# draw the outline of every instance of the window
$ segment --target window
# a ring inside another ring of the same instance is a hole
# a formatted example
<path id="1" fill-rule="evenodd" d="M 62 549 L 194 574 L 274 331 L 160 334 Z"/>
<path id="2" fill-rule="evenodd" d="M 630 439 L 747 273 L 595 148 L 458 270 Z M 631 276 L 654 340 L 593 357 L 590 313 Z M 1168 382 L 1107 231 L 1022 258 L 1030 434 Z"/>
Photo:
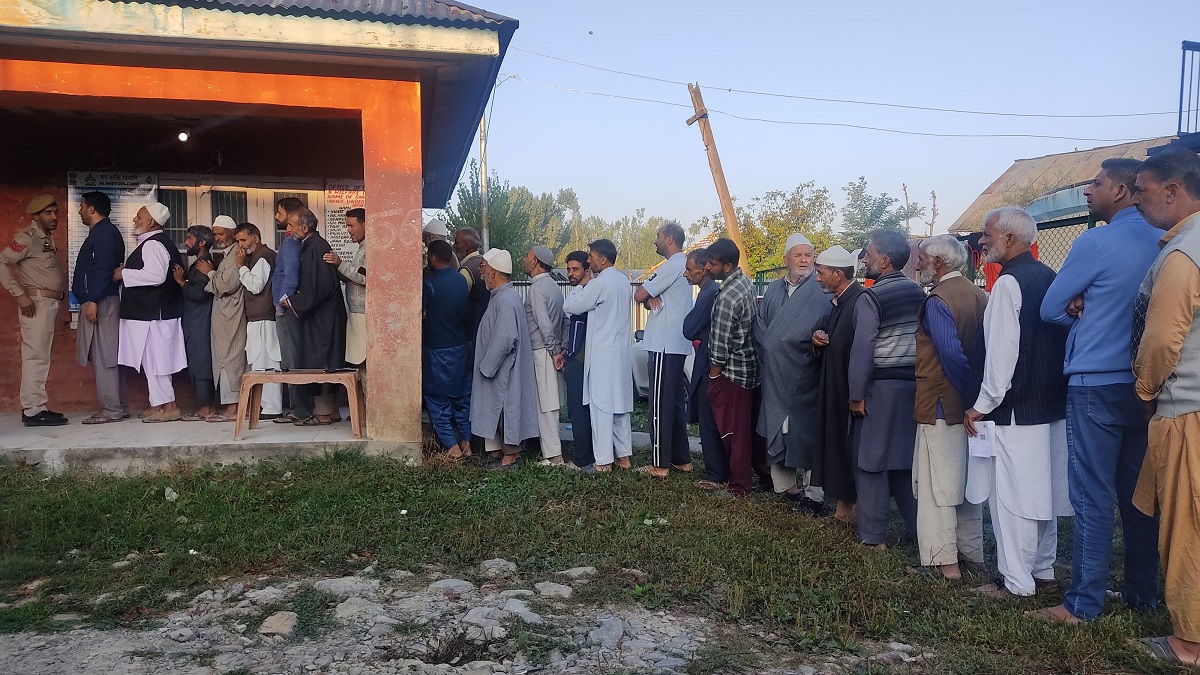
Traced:
<path id="1" fill-rule="evenodd" d="M 243 191 L 212 190 L 211 195 L 211 208 L 213 218 L 222 215 L 228 216 L 233 219 L 235 223 L 239 224 L 248 220 L 248 212 L 247 193 Z"/>
<path id="2" fill-rule="evenodd" d="M 159 187 L 158 192 L 158 198 L 161 203 L 167 206 L 172 216 L 164 228 L 165 232 L 182 251 L 186 230 L 189 224 L 188 194 L 186 189 L 172 189 Z"/>

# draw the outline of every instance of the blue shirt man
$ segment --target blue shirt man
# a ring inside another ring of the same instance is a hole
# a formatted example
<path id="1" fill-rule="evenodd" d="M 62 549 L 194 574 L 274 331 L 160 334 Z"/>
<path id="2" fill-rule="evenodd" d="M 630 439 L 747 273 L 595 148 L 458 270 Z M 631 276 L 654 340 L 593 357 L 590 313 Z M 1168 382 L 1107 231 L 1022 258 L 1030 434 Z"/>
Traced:
<path id="1" fill-rule="evenodd" d="M 1063 266 L 1045 296 L 1039 311 L 1043 321 L 1069 327 L 1064 367 L 1069 379 L 1067 413 L 1070 499 L 1075 511 L 1071 585 L 1061 605 L 1040 610 L 1034 616 L 1054 621 L 1074 623 L 1096 619 L 1104 607 L 1114 529 L 1114 497 L 1122 516 L 1125 555 L 1123 599 L 1131 608 L 1139 610 L 1155 608 L 1158 564 L 1156 519 L 1143 515 L 1132 504 L 1132 495 L 1147 447 L 1147 421 L 1135 391 L 1130 348 L 1134 306 L 1139 286 L 1158 253 L 1159 230 L 1145 222 L 1132 203 L 1138 160 L 1121 158 L 1103 161 L 1101 170 L 1084 192 L 1092 216 L 1109 224 L 1086 231 L 1077 238 Z"/>

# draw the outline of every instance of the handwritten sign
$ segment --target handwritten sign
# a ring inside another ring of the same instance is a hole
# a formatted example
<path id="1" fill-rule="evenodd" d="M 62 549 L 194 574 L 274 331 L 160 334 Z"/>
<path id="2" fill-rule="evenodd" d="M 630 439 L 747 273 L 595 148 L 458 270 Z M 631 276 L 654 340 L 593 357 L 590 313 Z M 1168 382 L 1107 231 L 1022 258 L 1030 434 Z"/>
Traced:
<path id="1" fill-rule="evenodd" d="M 325 227 L 324 234 L 331 247 L 340 257 L 349 258 L 358 250 L 359 245 L 351 241 L 344 226 L 347 211 L 354 208 L 365 208 L 366 202 L 364 181 L 351 179 L 343 180 L 327 179 L 325 187 Z"/>

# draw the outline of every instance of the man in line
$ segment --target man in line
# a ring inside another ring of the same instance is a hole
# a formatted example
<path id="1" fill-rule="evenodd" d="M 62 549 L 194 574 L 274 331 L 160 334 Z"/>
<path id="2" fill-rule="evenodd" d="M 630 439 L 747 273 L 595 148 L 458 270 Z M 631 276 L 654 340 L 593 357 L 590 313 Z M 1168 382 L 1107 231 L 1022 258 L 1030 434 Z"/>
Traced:
<path id="1" fill-rule="evenodd" d="M 232 252 L 242 286 L 246 326 L 246 338 L 245 355 L 248 368 L 252 370 L 279 370 L 281 357 L 272 293 L 272 280 L 277 257 L 275 252 L 261 243 L 261 232 L 253 223 L 240 223 L 235 231 L 234 236 L 236 244 Z M 261 419 L 279 419 L 282 415 L 282 386 L 276 383 L 263 384 L 261 404 Z"/>
<path id="2" fill-rule="evenodd" d="M 468 341 L 473 347 L 479 323 L 487 307 L 490 296 L 489 290 L 482 280 L 480 270 L 482 259 L 479 234 L 472 228 L 466 227 L 455 231 L 454 246 L 459 262 L 459 271 L 467 282 L 469 294 L 468 310 Z"/>
<path id="3" fill-rule="evenodd" d="M 682 252 L 685 236 L 682 226 L 673 222 L 659 227 L 655 241 L 656 252 L 665 259 L 634 294 L 634 301 L 650 310 L 641 346 L 648 354 L 649 393 L 648 418 L 653 463 L 638 470 L 658 478 L 667 478 L 672 467 L 685 472 L 691 472 L 690 447 L 687 434 L 687 403 L 684 364 L 693 347 L 683 335 L 682 324 L 693 304 L 692 290 L 685 277 L 686 255 Z"/>
<path id="4" fill-rule="evenodd" d="M 123 377 L 118 366 L 118 355 L 120 300 L 120 284 L 114 278 L 114 272 L 125 261 L 125 245 L 120 231 L 109 219 L 111 205 L 109 197 L 101 192 L 95 191 L 82 194 L 79 212 L 82 221 L 90 230 L 77 255 L 71 290 L 80 306 L 80 314 L 77 331 L 76 360 L 84 367 L 90 362 L 93 366 L 100 411 L 83 420 L 83 424 L 100 424 L 114 422 L 129 417 L 124 395 Z"/>
<path id="5" fill-rule="evenodd" d="M 55 327 L 60 303 L 64 296 L 65 283 L 53 239 L 58 222 L 58 205 L 52 195 L 39 195 L 29 202 L 25 212 L 32 217 L 29 226 L 16 234 L 8 246 L 0 250 L 0 284 L 16 298 L 21 339 L 21 378 L 20 399 L 24 426 L 58 426 L 69 422 L 65 416 L 46 407 L 48 400 L 46 389 Z M 15 277 L 10 266 L 16 269 Z"/>
<path id="6" fill-rule="evenodd" d="M 707 249 L 701 248 L 688 252 L 685 277 L 690 285 L 699 287 L 695 303 L 683 321 L 683 332 L 686 339 L 696 343 L 691 380 L 688 384 L 689 413 L 692 421 L 698 423 L 700 439 L 706 474 L 704 479 L 696 482 L 697 487 L 709 492 L 724 488 L 729 479 L 729 459 L 725 451 L 716 423 L 708 394 L 707 382 L 710 364 L 709 360 L 712 308 L 720 286 L 713 279 L 707 268 L 709 258 Z"/>
<path id="7" fill-rule="evenodd" d="M 917 313 L 925 296 L 923 289 L 902 273 L 911 253 L 907 237 L 894 230 L 877 230 L 871 233 L 864 260 L 867 274 L 874 282 L 855 306 L 855 327 L 848 372 L 851 416 L 851 446 L 853 451 L 857 500 L 858 539 L 867 545 L 885 549 L 891 500 L 895 500 L 904 521 L 907 539 L 916 538 L 916 506 L 912 488 L 912 472 L 916 425 L 914 418 Z"/>
<path id="8" fill-rule="evenodd" d="M 556 281 L 549 273 L 553 268 L 554 256 L 548 247 L 538 245 L 529 250 L 523 260 L 524 270 L 531 278 L 524 303 L 532 353 L 537 397 L 539 438 L 544 464 L 559 466 L 563 464 L 559 425 L 559 411 L 565 396 L 565 385 L 562 374 L 556 367 L 556 358 L 562 352 L 563 296 Z"/>
<path id="9" fill-rule="evenodd" d="M 458 273 L 450 243 L 436 240 L 428 245 L 428 263 L 433 272 L 423 281 L 423 395 L 432 426 L 448 457 L 456 460 L 471 454 L 471 365 L 466 333 L 467 321 L 466 309 L 468 296 L 465 279 Z"/>
<path id="10" fill-rule="evenodd" d="M 834 518 L 845 524 L 854 524 L 856 520 L 855 510 L 856 492 L 851 448 L 848 431 L 851 425 L 848 370 L 855 333 L 854 318 L 857 304 L 865 290 L 855 279 L 858 257 L 840 246 L 832 246 L 815 259 L 817 280 L 831 296 L 832 310 L 826 321 L 813 335 L 813 344 L 821 353 L 820 407 L 822 418 L 820 429 L 820 449 L 814 461 L 812 485 L 823 487 L 826 497 L 837 501 Z"/>
<path id="11" fill-rule="evenodd" d="M 345 218 L 345 227 L 351 241 L 359 245 L 351 261 L 345 261 L 332 251 L 324 256 L 325 262 L 336 267 L 338 274 L 344 282 L 347 311 L 346 344 L 346 362 L 359 369 L 359 375 L 365 393 L 367 376 L 365 366 L 367 342 L 367 332 L 365 312 L 366 293 L 365 262 L 365 208 L 355 208 L 347 211 Z"/>
<path id="12" fill-rule="evenodd" d="M 289 215 L 306 207 L 298 198 L 288 197 L 278 201 L 275 216 L 276 229 L 287 232 L 276 250 L 276 262 L 272 284 L 272 298 L 275 304 L 276 318 L 275 326 L 280 347 L 280 368 L 289 370 L 297 367 L 300 333 L 298 320 L 294 313 L 286 309 L 281 302 L 282 298 L 295 292 L 299 278 L 300 240 L 292 234 L 289 223 Z M 299 385 L 287 385 L 288 412 L 274 421 L 278 423 L 291 423 L 311 417 L 311 410 L 304 408 L 304 399 Z"/>
<path id="13" fill-rule="evenodd" d="M 631 305 L 633 296 L 628 279 L 615 268 L 618 252 L 611 240 L 601 239 L 589 243 L 589 270 L 564 301 L 564 311 L 569 314 L 587 314 L 587 347 L 584 359 L 583 388 L 583 403 L 589 406 L 593 442 L 592 447 L 597 471 L 610 471 L 613 464 L 626 469 L 631 468 L 632 443 L 630 414 L 633 409 L 632 364 L 629 347 L 631 332 Z"/>
<path id="14" fill-rule="evenodd" d="M 914 414 L 918 429 L 913 466 L 914 491 L 917 501 L 917 538 L 921 566 L 937 567 L 944 579 L 961 579 L 960 557 L 981 570 L 984 560 L 981 504 L 966 500 L 966 484 L 974 462 L 976 471 L 986 471 L 987 466 L 969 457 L 967 435 L 961 423 L 967 402 L 977 398 L 983 365 L 983 315 L 987 300 L 983 291 L 960 274 L 968 262 L 966 248 L 950 234 L 930 236 L 919 244 L 917 266 L 922 286 L 932 286 L 918 314 L 916 341 L 916 400 Z"/>
<path id="15" fill-rule="evenodd" d="M 212 262 L 211 252 L 214 242 L 214 236 L 210 227 L 197 225 L 186 229 L 184 244 L 186 255 L 196 258 L 185 271 L 182 266 L 175 266 L 172 271 L 174 280 L 181 288 L 183 303 L 182 325 L 188 369 L 198 407 L 196 412 L 181 417 L 182 421 L 203 421 L 216 414 L 215 403 L 215 384 L 213 378 L 211 335 L 213 296 L 205 290 L 209 282 L 208 276 L 196 268 L 202 260 L 211 266 Z"/>
<path id="16" fill-rule="evenodd" d="M 1158 252 L 1159 230 L 1145 222 L 1132 203 L 1138 163 L 1137 159 L 1115 158 L 1103 161 L 1100 172 L 1084 190 L 1092 217 L 1108 224 L 1080 233 L 1039 309 L 1044 321 L 1069 328 L 1071 346 L 1063 369 L 1069 378 L 1067 392 L 1067 437 L 1070 501 L 1075 512 L 1071 584 L 1061 604 L 1032 613 L 1034 617 L 1069 623 L 1095 620 L 1103 610 L 1115 525 L 1114 508 L 1120 508 L 1124 546 L 1124 602 L 1135 610 L 1153 610 L 1157 604 L 1157 521 L 1135 509 L 1131 499 L 1147 446 L 1147 421 L 1134 390 L 1130 341 L 1136 291 Z"/>
<path id="17" fill-rule="evenodd" d="M 196 267 L 210 278 L 205 290 L 214 296 L 212 323 L 212 349 L 213 375 L 218 401 L 223 407 L 205 421 L 216 423 L 235 421 L 242 377 L 247 369 L 247 335 L 244 290 L 240 277 L 239 265 L 235 256 L 234 231 L 238 225 L 228 216 L 222 215 L 215 218 L 212 227 L 214 239 L 213 258 L 220 258 L 214 271 L 211 263 L 198 262 Z"/>
<path id="18" fill-rule="evenodd" d="M 1067 482 L 1066 413 L 1066 380 L 1063 376 L 1066 329 L 1042 321 L 1039 308 L 1056 274 L 1032 256 L 1030 248 L 1036 239 L 1036 222 L 1023 208 L 1005 207 L 986 213 L 982 243 L 987 261 L 1002 264 L 1002 271 L 994 286 L 984 314 L 985 366 L 979 397 L 965 415 L 966 433 L 976 435 L 975 423 L 982 419 L 996 422 L 990 471 L 982 472 L 985 481 L 969 480 L 967 499 L 973 502 L 987 496 L 997 548 L 997 566 L 1002 578 L 974 590 L 993 597 L 1033 596 L 1039 588 L 1056 588 L 1053 565 L 1057 554 L 1057 517 L 1071 515 Z"/>
<path id="19" fill-rule="evenodd" d="M 818 430 L 821 422 L 819 403 L 820 366 L 812 344 L 812 335 L 829 314 L 830 306 L 820 285 L 813 275 L 815 251 L 808 239 L 801 233 L 794 233 L 785 241 L 784 257 L 787 273 L 767 286 L 764 296 L 758 306 L 753 331 L 762 381 L 762 399 L 756 432 L 766 440 L 769 466 L 775 491 L 803 511 L 815 515 L 823 511 L 824 491 L 809 484 L 815 454 L 820 451 Z"/>
<path id="20" fill-rule="evenodd" d="M 176 403 L 172 380 L 173 374 L 187 368 L 187 362 L 181 320 L 183 309 L 182 290 L 172 277 L 171 270 L 183 262 L 174 243 L 163 231 L 163 226 L 170 218 L 169 209 L 159 202 L 140 208 L 133 220 L 133 229 L 138 244 L 123 266 L 115 269 L 113 279 L 122 282 L 118 363 L 142 371 L 147 378 L 150 406 L 141 416 L 145 423 L 178 421 L 183 416 Z"/>
<path id="21" fill-rule="evenodd" d="M 492 293 L 489 304 L 480 324 L 475 355 L 470 405 L 470 429 L 484 439 L 484 448 L 494 461 L 492 467 L 501 471 L 519 466 L 521 442 L 538 436 L 537 397 L 533 361 L 524 307 L 520 296 L 511 285 L 512 261 L 508 250 L 491 249 L 485 254 L 481 270 L 483 279 Z"/>
<path id="22" fill-rule="evenodd" d="M 346 326 L 345 309 L 336 270 L 324 261 L 324 255 L 331 251 L 329 244 L 317 231 L 319 223 L 311 210 L 305 208 L 288 214 L 289 231 L 300 241 L 300 263 L 296 289 L 293 293 L 283 296 L 279 302 L 298 319 L 299 339 L 296 368 L 324 370 L 341 368 L 345 362 L 345 334 Z M 298 426 L 327 425 L 341 419 L 328 384 L 311 384 L 300 387 L 301 409 L 314 411 L 311 416 L 294 422 Z"/>
<path id="23" fill-rule="evenodd" d="M 593 473 L 595 460 L 592 449 L 592 432 L 589 406 L 584 403 L 584 366 L 586 350 L 587 312 L 578 314 L 566 314 L 567 329 L 564 338 L 564 350 L 558 359 L 559 368 L 563 371 L 567 391 L 568 411 L 572 433 L 572 460 L 576 467 Z M 579 286 L 588 272 L 588 253 L 583 251 L 573 251 L 566 256 L 566 267 L 568 279 L 573 289 Z"/>
<path id="24" fill-rule="evenodd" d="M 1197 550 L 1200 545 L 1200 495 L 1196 490 L 1198 470 L 1194 463 L 1200 431 L 1200 353 L 1197 349 L 1197 319 L 1200 315 L 1200 164 L 1200 158 L 1189 150 L 1153 155 L 1138 167 L 1133 201 L 1148 223 L 1165 232 L 1161 239 L 1161 249 L 1137 294 L 1133 332 L 1135 385 L 1137 394 L 1153 417 L 1149 423 L 1147 451 L 1133 497 L 1134 504 L 1144 515 L 1162 514 L 1158 543 L 1165 581 L 1165 601 L 1170 614 L 1173 634 L 1145 640 L 1154 657 L 1165 662 L 1200 665 L 1200 595 L 1196 583 Z M 1093 310 L 1086 304 L 1084 316 Z"/>
<path id="25" fill-rule="evenodd" d="M 765 462 L 765 449 L 759 452 L 754 439 L 754 420 L 755 392 L 760 383 L 758 362 L 752 337 L 756 299 L 753 284 L 738 267 L 741 253 L 731 240 L 720 237 L 707 248 L 709 274 L 722 285 L 714 301 L 711 320 L 708 383 L 708 397 L 730 466 L 729 494 L 740 497 L 751 494 L 751 470 L 757 472 L 764 487 L 771 484 Z"/>

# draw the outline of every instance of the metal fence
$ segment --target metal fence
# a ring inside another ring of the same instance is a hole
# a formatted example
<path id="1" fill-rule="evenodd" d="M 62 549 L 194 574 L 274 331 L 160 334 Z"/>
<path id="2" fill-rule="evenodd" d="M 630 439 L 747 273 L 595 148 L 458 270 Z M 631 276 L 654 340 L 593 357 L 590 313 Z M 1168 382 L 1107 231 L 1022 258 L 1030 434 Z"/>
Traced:
<path id="1" fill-rule="evenodd" d="M 1095 220 L 1088 215 L 1055 220 L 1039 224 L 1036 246 L 1037 256 L 1039 260 L 1057 272 L 1061 269 L 1072 246 L 1079 235 L 1096 225 Z M 958 236 L 970 250 L 968 277 L 981 287 L 985 286 L 986 280 L 982 270 L 981 257 L 977 244 L 979 233 Z"/>

